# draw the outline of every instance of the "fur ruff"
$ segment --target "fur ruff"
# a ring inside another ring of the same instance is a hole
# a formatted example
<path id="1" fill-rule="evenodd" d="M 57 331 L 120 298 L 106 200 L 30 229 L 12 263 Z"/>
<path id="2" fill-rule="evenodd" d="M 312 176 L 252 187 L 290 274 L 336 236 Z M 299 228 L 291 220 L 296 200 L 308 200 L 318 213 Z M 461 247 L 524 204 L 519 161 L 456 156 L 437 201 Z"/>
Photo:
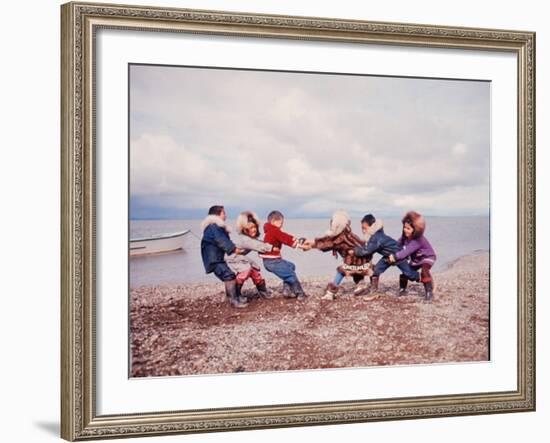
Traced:
<path id="1" fill-rule="evenodd" d="M 405 223 L 406 220 L 411 220 L 414 229 L 413 238 L 416 239 L 422 236 L 425 232 L 426 224 L 424 217 L 420 213 L 413 211 L 408 211 L 402 219 L 402 223 Z"/>
<path id="2" fill-rule="evenodd" d="M 201 223 L 201 228 L 203 232 L 209 225 L 215 224 L 220 227 L 225 229 L 227 233 L 231 232 L 230 227 L 226 225 L 226 223 L 219 216 L 215 215 L 208 215 Z"/>
<path id="3" fill-rule="evenodd" d="M 260 232 L 260 222 L 258 217 L 255 212 L 249 211 L 245 211 L 240 213 L 236 221 L 236 229 L 239 234 L 242 234 L 244 230 L 247 227 L 248 223 L 248 219 L 250 215 L 254 220 L 258 228 L 258 236 Z"/>
<path id="4" fill-rule="evenodd" d="M 383 224 L 382 220 L 378 219 L 368 228 L 367 233 L 364 234 L 364 239 L 367 244 L 368 242 L 373 235 L 381 229 L 383 228 Z"/>
<path id="5" fill-rule="evenodd" d="M 327 236 L 332 236 L 330 237 L 336 236 L 342 233 L 346 227 L 350 225 L 351 221 L 349 216 L 346 212 L 341 210 L 338 210 L 333 213 L 330 223 L 330 229 L 324 234 Z"/>

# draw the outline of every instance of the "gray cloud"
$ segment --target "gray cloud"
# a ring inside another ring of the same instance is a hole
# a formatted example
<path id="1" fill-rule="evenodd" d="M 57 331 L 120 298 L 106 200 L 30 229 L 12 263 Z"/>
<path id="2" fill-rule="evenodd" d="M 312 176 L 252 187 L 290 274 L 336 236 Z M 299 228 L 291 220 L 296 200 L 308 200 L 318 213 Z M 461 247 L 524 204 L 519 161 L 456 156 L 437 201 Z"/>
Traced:
<path id="1" fill-rule="evenodd" d="M 412 207 L 433 214 L 483 214 L 488 213 L 490 153 L 490 83 L 484 82 L 269 72 L 145 66 L 132 66 L 130 98 L 131 131 L 130 176 L 132 201 L 148 202 L 152 218 L 158 208 L 173 208 L 184 211 L 205 208 L 216 202 L 243 208 L 279 207 L 300 216 L 324 215 L 339 207 L 358 214 L 370 208 L 389 213 L 400 213 Z"/>

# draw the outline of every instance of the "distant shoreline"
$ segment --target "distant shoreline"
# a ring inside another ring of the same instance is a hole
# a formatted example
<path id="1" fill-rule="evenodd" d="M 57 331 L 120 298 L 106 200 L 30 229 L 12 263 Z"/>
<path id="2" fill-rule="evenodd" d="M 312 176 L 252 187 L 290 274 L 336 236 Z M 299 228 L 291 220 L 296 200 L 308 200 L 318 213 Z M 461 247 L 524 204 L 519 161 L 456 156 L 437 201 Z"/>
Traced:
<path id="1" fill-rule="evenodd" d="M 147 217 L 145 218 L 130 218 L 129 221 L 176 221 L 181 220 L 198 221 L 203 220 L 207 215 L 199 217 L 174 217 L 152 218 Z M 490 214 L 482 215 L 484 214 L 472 215 L 436 215 L 424 214 L 424 218 L 490 218 Z M 329 220 L 333 214 L 326 214 L 328 215 L 300 217 L 295 217 L 289 216 L 288 220 Z M 386 218 L 392 219 L 396 218 L 400 219 L 403 215 L 402 214 L 392 215 L 377 214 L 378 217 L 383 219 Z M 363 213 L 355 215 L 350 214 L 351 218 L 358 219 L 362 218 L 364 214 Z M 229 217 L 230 221 L 234 218 Z"/>

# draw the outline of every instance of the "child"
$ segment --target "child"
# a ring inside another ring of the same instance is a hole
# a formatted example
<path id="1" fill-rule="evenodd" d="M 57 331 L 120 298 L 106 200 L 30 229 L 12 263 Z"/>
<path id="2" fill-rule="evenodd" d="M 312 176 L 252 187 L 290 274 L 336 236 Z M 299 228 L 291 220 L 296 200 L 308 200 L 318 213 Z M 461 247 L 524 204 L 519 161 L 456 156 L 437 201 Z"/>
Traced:
<path id="1" fill-rule="evenodd" d="M 229 238 L 229 228 L 225 223 L 227 217 L 223 206 L 213 206 L 208 210 L 208 215 L 203 221 L 201 225 L 203 232 L 203 237 L 201 241 L 201 254 L 205 270 L 207 274 L 214 273 L 218 279 L 224 283 L 226 294 L 229 298 L 231 305 L 236 308 L 243 308 L 247 306 L 247 302 L 246 298 L 240 295 L 237 285 L 235 273 L 230 269 L 225 260 L 225 254 L 230 256 L 241 252 Z"/>
<path id="2" fill-rule="evenodd" d="M 347 276 L 351 276 L 357 285 L 361 283 L 366 275 L 370 275 L 372 271 L 369 260 L 354 255 L 349 253 L 350 249 L 359 246 L 364 246 L 366 243 L 353 233 L 351 227 L 351 221 L 347 213 L 343 211 L 336 211 L 332 216 L 330 222 L 330 229 L 326 232 L 324 236 L 307 241 L 305 244 L 324 252 L 331 251 L 336 258 L 339 254 L 343 259 L 343 264 L 338 267 L 334 281 L 327 285 L 325 294 L 321 299 L 330 300 L 335 300 L 342 280 Z"/>
<path id="3" fill-rule="evenodd" d="M 424 235 L 426 225 L 424 217 L 420 214 L 414 211 L 407 212 L 402 220 L 403 227 L 402 236 L 398 241 L 399 251 L 394 254 L 390 255 L 390 262 L 394 263 L 403 260 L 408 260 L 411 267 L 416 270 L 421 269 L 420 280 L 424 284 L 425 291 L 425 299 L 430 301 L 433 297 L 433 292 L 434 288 L 433 279 L 430 270 L 436 260 L 436 255 L 432 246 Z M 399 280 L 399 295 L 406 295 L 407 291 L 408 277 L 401 273 Z"/>
<path id="4" fill-rule="evenodd" d="M 242 288 L 246 280 L 251 279 L 255 285 L 261 298 L 268 299 L 273 298 L 272 294 L 268 292 L 265 281 L 261 273 L 259 264 L 248 255 L 250 251 L 256 251 L 260 253 L 271 253 L 275 248 L 270 244 L 265 243 L 257 239 L 260 235 L 259 228 L 259 221 L 255 213 L 248 211 L 244 211 L 238 217 L 236 222 L 237 234 L 232 240 L 238 248 L 243 249 L 242 255 L 230 255 L 227 259 L 227 263 L 231 269 L 236 275 L 236 281 L 238 289 Z"/>
<path id="5" fill-rule="evenodd" d="M 371 294 L 365 300 L 373 300 L 381 296 L 378 292 L 379 276 L 392 264 L 389 260 L 390 255 L 398 253 L 399 248 L 397 241 L 385 234 L 383 228 L 383 224 L 381 220 L 377 221 L 372 214 L 366 214 L 361 221 L 362 230 L 365 236 L 366 246 L 355 247 L 353 251 L 356 256 L 361 257 L 372 258 L 373 253 L 379 253 L 382 257 L 375 266 L 371 280 Z M 403 274 L 409 279 L 415 281 L 419 281 L 419 275 L 417 271 L 413 269 L 406 260 L 396 261 L 395 265 L 399 267 Z"/>
<path id="6" fill-rule="evenodd" d="M 272 211 L 268 216 L 267 222 L 264 225 L 264 242 L 274 246 L 274 250 L 271 252 L 259 254 L 263 261 L 265 269 L 273 273 L 283 280 L 283 293 L 286 298 L 296 298 L 301 301 L 305 299 L 306 296 L 295 272 L 295 265 L 287 260 L 282 259 L 280 250 L 284 244 L 293 248 L 299 247 L 304 248 L 303 243 L 293 236 L 280 230 L 284 223 L 284 217 L 282 213 L 278 211 Z"/>

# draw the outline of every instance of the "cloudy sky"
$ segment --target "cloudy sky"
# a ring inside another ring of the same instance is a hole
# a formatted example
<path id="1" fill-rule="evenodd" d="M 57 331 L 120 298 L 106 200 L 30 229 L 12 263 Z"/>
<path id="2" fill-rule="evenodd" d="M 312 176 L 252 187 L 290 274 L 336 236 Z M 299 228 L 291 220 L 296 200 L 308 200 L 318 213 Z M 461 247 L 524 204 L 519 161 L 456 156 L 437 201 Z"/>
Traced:
<path id="1" fill-rule="evenodd" d="M 234 70 L 132 65 L 130 72 L 130 218 L 200 218 L 212 204 L 224 204 L 232 216 L 244 209 L 253 209 L 263 216 L 272 209 L 279 209 L 290 217 L 325 217 L 337 209 L 344 209 L 357 216 L 369 212 L 385 215 L 399 215 L 412 208 L 428 215 L 487 215 L 489 210 L 490 136 L 490 83 L 484 82 Z"/>

